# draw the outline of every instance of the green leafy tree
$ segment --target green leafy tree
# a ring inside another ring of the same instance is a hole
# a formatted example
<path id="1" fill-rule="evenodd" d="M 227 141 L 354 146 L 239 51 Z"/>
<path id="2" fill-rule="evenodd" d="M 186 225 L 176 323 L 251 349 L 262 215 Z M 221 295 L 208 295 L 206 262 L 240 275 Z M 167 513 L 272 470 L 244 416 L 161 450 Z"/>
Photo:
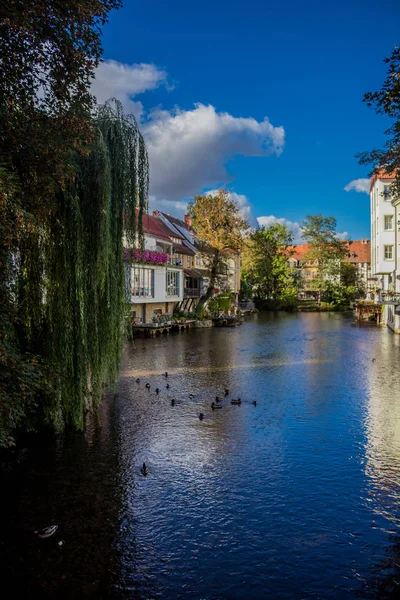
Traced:
<path id="1" fill-rule="evenodd" d="M 373 92 L 368 92 L 363 96 L 363 101 L 368 106 L 373 108 L 377 114 L 382 114 L 388 117 L 392 123 L 385 133 L 387 140 L 382 148 L 359 153 L 357 157 L 359 160 L 360 164 L 372 164 L 375 170 L 382 169 L 386 172 L 395 175 L 395 180 L 392 187 L 394 196 L 400 196 L 400 47 L 395 47 L 391 55 L 383 60 L 388 67 L 386 78 L 380 90 Z"/>
<path id="2" fill-rule="evenodd" d="M 301 227 L 303 240 L 308 243 L 309 247 L 308 251 L 302 261 L 313 264 L 317 267 L 317 276 L 314 281 L 314 285 L 318 290 L 318 300 L 321 301 L 321 293 L 329 286 L 340 284 L 340 277 L 341 263 L 343 259 L 348 253 L 348 242 L 339 239 L 336 232 L 336 219 L 332 216 L 326 218 L 320 214 L 313 216 L 307 215 Z"/>
<path id="3" fill-rule="evenodd" d="M 226 265 L 229 254 L 233 252 L 239 252 L 242 248 L 244 234 L 248 227 L 248 223 L 241 215 L 238 207 L 228 191 L 224 188 L 219 188 L 216 193 L 196 196 L 193 201 L 189 203 L 188 210 L 199 244 L 199 248 L 208 271 L 209 282 L 206 292 L 200 300 L 197 311 L 201 310 L 203 305 L 210 299 L 226 276 Z"/>
<path id="4" fill-rule="evenodd" d="M 97 405 L 102 396 L 106 382 L 114 382 L 118 372 L 126 306 L 122 242 L 124 228 L 130 243 L 140 236 L 141 215 L 147 206 L 148 164 L 145 144 L 134 118 L 124 115 L 120 104 L 112 102 L 96 109 L 89 87 L 101 54 L 101 28 L 107 20 L 109 11 L 120 6 L 119 0 L 25 1 L 11 0 L 1 4 L 0 13 L 0 318 L 0 445 L 10 445 L 15 431 L 35 429 L 44 424 L 60 429 L 67 423 L 82 427 L 84 410 Z"/>
<path id="5" fill-rule="evenodd" d="M 291 248 L 293 237 L 291 233 L 285 225 L 276 223 L 267 228 L 262 227 L 253 231 L 246 239 L 242 255 L 242 276 L 246 286 L 257 300 L 269 299 L 290 304 L 294 302 L 297 296 L 298 286 L 294 272 L 288 265 L 288 260 L 293 252 Z"/>

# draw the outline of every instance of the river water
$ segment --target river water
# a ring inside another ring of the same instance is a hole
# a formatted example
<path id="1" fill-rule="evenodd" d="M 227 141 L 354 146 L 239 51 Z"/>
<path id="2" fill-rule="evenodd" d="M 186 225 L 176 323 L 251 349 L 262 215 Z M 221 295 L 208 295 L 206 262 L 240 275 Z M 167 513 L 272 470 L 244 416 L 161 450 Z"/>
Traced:
<path id="1" fill-rule="evenodd" d="M 196 330 L 164 338 L 140 340 L 126 348 L 118 395 L 108 395 L 98 419 L 88 418 L 86 430 L 20 453 L 17 464 L 3 468 L 0 570 L 3 591 L 12 585 L 13 594 L 4 597 L 74 598 L 230 600 L 332 598 L 396 598 L 400 583 L 400 346 L 400 339 L 386 329 L 353 325 L 351 318 L 338 314 L 258 314 L 237 328 Z M 41 541 L 32 531 L 53 523 L 60 525 L 56 535 Z M 228 387 L 230 392 L 221 409 L 213 411 L 209 404 Z M 150 470 L 146 478 L 139 471 L 144 461 Z M 242 397 L 242 405 L 230 405 L 230 399 Z"/>

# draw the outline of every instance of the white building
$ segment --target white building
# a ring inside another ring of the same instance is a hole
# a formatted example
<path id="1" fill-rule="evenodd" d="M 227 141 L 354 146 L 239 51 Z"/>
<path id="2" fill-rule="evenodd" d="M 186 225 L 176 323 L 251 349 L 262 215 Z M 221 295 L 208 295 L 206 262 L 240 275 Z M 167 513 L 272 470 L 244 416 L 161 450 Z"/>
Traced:
<path id="1" fill-rule="evenodd" d="M 399 222 L 399 206 L 400 200 L 395 199 L 391 193 L 391 185 L 394 180 L 393 174 L 388 174 L 381 170 L 372 177 L 370 190 L 371 208 L 372 257 L 371 272 L 376 291 L 379 291 L 379 296 L 375 296 L 383 305 L 382 324 L 386 324 L 396 333 L 400 333 L 400 307 L 398 302 L 400 289 L 400 250 L 398 226 Z"/>
<path id="2" fill-rule="evenodd" d="M 130 251 L 125 251 L 126 257 L 126 272 L 127 292 L 130 297 L 132 323 L 150 323 L 161 314 L 172 316 L 175 305 L 182 301 L 184 287 L 182 261 L 174 258 L 173 242 L 160 225 L 157 219 L 145 213 L 143 217 L 143 230 L 145 238 L 145 252 L 134 251 L 140 260 L 131 260 Z"/>
<path id="3" fill-rule="evenodd" d="M 375 278 L 376 288 L 385 292 L 395 290 L 395 270 L 396 256 L 398 256 L 396 222 L 395 208 L 392 204 L 391 199 L 390 186 L 394 179 L 381 171 L 371 179 L 370 193 L 371 209 L 371 276 Z"/>

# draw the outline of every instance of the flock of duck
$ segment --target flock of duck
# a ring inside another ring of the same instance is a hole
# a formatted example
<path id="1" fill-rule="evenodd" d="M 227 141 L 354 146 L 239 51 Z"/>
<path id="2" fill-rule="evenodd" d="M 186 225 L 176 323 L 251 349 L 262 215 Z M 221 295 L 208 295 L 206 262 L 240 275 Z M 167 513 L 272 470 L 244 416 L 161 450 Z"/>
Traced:
<path id="1" fill-rule="evenodd" d="M 211 402 L 211 408 L 213 411 L 218 409 L 222 409 L 222 398 L 217 395 L 214 401 Z M 149 475 L 149 470 L 145 462 L 144 462 L 141 468 L 141 473 L 145 476 Z M 236 399 L 231 399 L 230 403 L 233 405 L 242 405 L 242 400 L 240 397 Z M 224 391 L 224 397 L 229 396 L 229 389 L 225 388 Z M 204 413 L 200 412 L 199 419 L 201 422 L 204 418 Z M 145 387 L 150 391 L 151 387 L 150 383 L 146 382 Z M 155 389 L 155 393 L 159 396 L 160 390 L 157 386 Z M 171 401 L 171 406 L 175 406 L 177 400 L 173 399 Z M 192 399 L 194 398 L 194 394 L 190 393 L 188 398 Z M 252 404 L 257 407 L 257 401 L 253 399 Z M 141 379 L 137 378 L 135 383 L 140 384 L 140 380 Z M 170 385 L 167 381 L 166 389 L 170 389 Z M 165 372 L 165 378 L 168 379 L 168 372 Z"/>

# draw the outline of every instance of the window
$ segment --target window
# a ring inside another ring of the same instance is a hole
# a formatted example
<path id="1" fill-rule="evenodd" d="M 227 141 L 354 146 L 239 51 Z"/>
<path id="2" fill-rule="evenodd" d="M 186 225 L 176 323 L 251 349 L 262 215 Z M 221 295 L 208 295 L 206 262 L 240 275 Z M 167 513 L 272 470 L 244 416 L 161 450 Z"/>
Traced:
<path id="1" fill-rule="evenodd" d="M 376 249 L 376 261 L 380 260 L 379 259 L 379 246 L 377 246 Z"/>
<path id="2" fill-rule="evenodd" d="M 190 256 L 187 256 L 187 266 L 189 269 L 191 265 L 190 262 Z"/>
<path id="3" fill-rule="evenodd" d="M 393 216 L 391 215 L 385 215 L 384 218 L 384 229 L 387 230 L 392 230 L 393 228 Z"/>
<path id="4" fill-rule="evenodd" d="M 132 267 L 131 276 L 132 277 L 131 282 L 132 285 L 131 290 L 133 296 L 138 297 L 154 297 L 154 273 L 153 269 L 138 267 Z"/>
<path id="5" fill-rule="evenodd" d="M 305 274 L 306 276 L 306 278 L 310 278 L 311 274 L 310 271 L 307 270 Z"/>
<path id="6" fill-rule="evenodd" d="M 200 264 L 200 257 L 197 253 L 196 256 L 196 266 L 198 266 L 199 268 Z"/>
<path id="7" fill-rule="evenodd" d="M 391 192 L 390 185 L 384 185 L 383 190 L 383 196 L 385 201 L 390 201 L 391 199 Z"/>
<path id="8" fill-rule="evenodd" d="M 392 260 L 393 258 L 393 246 L 391 245 L 385 245 L 384 248 L 384 256 L 385 260 Z"/>
<path id="9" fill-rule="evenodd" d="M 179 272 L 167 270 L 166 277 L 166 290 L 167 296 L 179 296 Z"/>

